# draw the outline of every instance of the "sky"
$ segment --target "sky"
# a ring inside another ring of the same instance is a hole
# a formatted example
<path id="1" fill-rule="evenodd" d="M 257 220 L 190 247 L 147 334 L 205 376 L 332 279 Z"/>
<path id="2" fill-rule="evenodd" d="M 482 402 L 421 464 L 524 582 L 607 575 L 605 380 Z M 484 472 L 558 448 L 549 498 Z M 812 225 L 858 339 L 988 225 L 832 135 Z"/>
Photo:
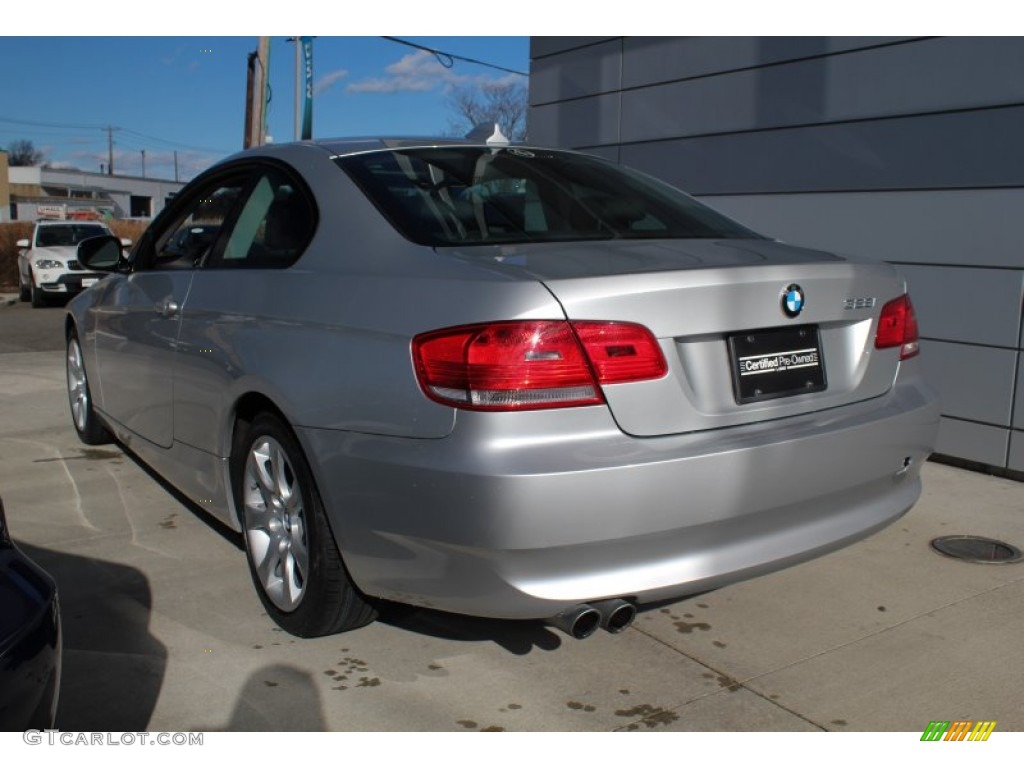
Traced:
<path id="1" fill-rule="evenodd" d="M 651 0 L 515 0 L 446 0 L 444 4 L 391 0 L 386 3 L 333 6 L 253 0 L 244 5 L 215 4 L 207 0 L 176 0 L 141 11 L 137 2 L 106 0 L 99 8 L 63 0 L 49 0 L 45 7 L 47 37 L 0 37 L 0 149 L 19 139 L 31 140 L 51 164 L 97 171 L 107 160 L 107 126 L 113 127 L 115 172 L 141 176 L 144 150 L 147 176 L 174 179 L 174 151 L 182 181 L 242 147 L 247 55 L 257 48 L 259 34 L 271 34 L 269 133 L 277 142 L 294 139 L 295 47 L 286 37 L 293 32 L 314 33 L 314 138 L 386 134 L 431 135 L 448 132 L 454 115 L 447 101 L 453 87 L 525 78 L 458 60 L 448 68 L 431 55 L 381 38 L 386 34 L 523 73 L 529 70 L 529 35 L 715 34 L 720 35 L 838 34 L 842 35 L 1014 33 L 1008 29 L 986 30 L 995 17 L 982 11 L 997 0 L 975 0 L 970 18 L 932 7 L 925 21 L 910 3 L 904 7 L 886 0 L 859 0 L 857 13 L 837 15 L 817 0 L 719 0 L 711 4 L 682 6 Z M 43 29 L 36 7 L 22 2 L 4 10 L 4 30 Z M 193 36 L 200 25 L 209 36 Z"/>
<path id="2" fill-rule="evenodd" d="M 98 171 L 108 156 L 108 125 L 113 127 L 115 173 L 141 175 L 144 149 L 147 177 L 174 179 L 174 154 L 177 150 L 179 179 L 187 180 L 217 160 L 243 148 L 247 54 L 257 49 L 258 36 L 160 37 L 61 37 L 0 37 L 0 71 L 5 73 L 0 91 L 0 148 L 22 139 L 31 140 L 51 164 Z M 319 36 L 313 41 L 314 97 L 313 137 L 384 135 L 438 135 L 448 130 L 455 115 L 448 103 L 452 88 L 491 82 L 526 82 L 526 77 L 461 61 L 440 61 L 434 55 L 375 36 Z M 270 100 L 267 131 L 275 141 L 292 141 L 295 133 L 295 45 L 285 35 L 270 36 Z M 521 72 L 529 71 L 528 37 L 414 37 L 403 38 L 432 48 Z"/>

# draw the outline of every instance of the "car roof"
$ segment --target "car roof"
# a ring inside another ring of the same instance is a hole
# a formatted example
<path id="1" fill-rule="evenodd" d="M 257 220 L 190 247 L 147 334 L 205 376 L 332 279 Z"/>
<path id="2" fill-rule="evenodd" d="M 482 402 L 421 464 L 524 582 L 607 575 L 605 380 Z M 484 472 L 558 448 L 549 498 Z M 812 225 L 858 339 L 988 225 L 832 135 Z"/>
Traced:
<path id="1" fill-rule="evenodd" d="M 413 136 L 385 136 L 381 137 L 343 137 L 316 139 L 294 142 L 264 144 L 260 146 L 247 149 L 233 155 L 221 162 L 233 161 L 256 155 L 273 156 L 285 158 L 311 148 L 323 150 L 332 157 L 338 157 L 391 149 L 424 148 L 443 146 L 482 147 L 489 146 L 486 142 L 472 139 L 445 137 Z"/>
<path id="2" fill-rule="evenodd" d="M 460 145 L 471 146 L 486 146 L 484 142 L 462 139 L 435 137 L 356 137 L 352 138 L 336 138 L 316 140 L 311 143 L 323 148 L 335 156 L 353 154 L 374 150 L 417 147 L 448 146 Z"/>
<path id="3" fill-rule="evenodd" d="M 448 147 L 481 148 L 490 147 L 495 149 L 512 148 L 535 151 L 552 152 L 569 155 L 587 154 L 576 150 L 551 148 L 528 143 L 489 144 L 485 141 L 465 138 L 418 136 L 366 136 L 362 137 L 340 137 L 265 144 L 242 150 L 219 161 L 207 170 L 213 172 L 238 162 L 260 157 L 267 157 L 294 163 L 300 156 L 320 152 L 331 159 L 396 149 Z"/>

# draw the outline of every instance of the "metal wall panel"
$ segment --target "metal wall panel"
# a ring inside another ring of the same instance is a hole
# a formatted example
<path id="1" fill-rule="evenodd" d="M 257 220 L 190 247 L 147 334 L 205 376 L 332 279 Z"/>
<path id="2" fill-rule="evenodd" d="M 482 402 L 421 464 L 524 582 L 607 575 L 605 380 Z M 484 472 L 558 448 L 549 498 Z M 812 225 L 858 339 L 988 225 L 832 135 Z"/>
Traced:
<path id="1" fill-rule="evenodd" d="M 1006 350 L 937 341 L 923 340 L 922 344 L 921 363 L 928 383 L 940 393 L 942 415 L 1004 427 L 1009 427 L 1014 396 L 1014 374 L 1018 360 L 1018 351 Z"/>
<path id="2" fill-rule="evenodd" d="M 1024 189 L 989 189 L 985 190 L 939 190 L 904 192 L 838 193 L 747 196 L 708 196 L 703 201 L 761 233 L 806 246 L 846 252 L 887 261 L 1003 267 L 1024 267 L 1021 214 L 1024 209 Z"/>
<path id="3" fill-rule="evenodd" d="M 621 43 L 618 39 L 578 50 L 570 51 L 552 58 L 534 59 L 531 63 L 529 90 L 529 101 L 532 106 L 560 100 L 573 99 L 618 90 L 621 83 Z"/>
<path id="4" fill-rule="evenodd" d="M 561 103 L 531 108 L 529 112 L 528 133 L 531 143 L 543 146 L 566 146 L 599 145 L 588 151 L 596 153 L 602 148 L 618 150 L 619 94 L 614 93 Z"/>
<path id="5" fill-rule="evenodd" d="M 631 142 L 844 121 L 964 109 L 995 104 L 1024 104 L 1024 78 L 1000 77 L 1001 73 L 1024 70 L 1024 41 L 997 37 L 980 48 L 972 38 L 940 38 L 819 58 L 631 90 L 623 93 L 622 142 Z M 973 55 L 971 69 L 963 67 L 964 58 Z"/>
<path id="6" fill-rule="evenodd" d="M 602 41 L 620 39 L 616 37 L 561 37 L 550 36 L 546 37 L 530 37 L 530 58 L 534 59 L 595 44 Z"/>
<path id="7" fill-rule="evenodd" d="M 1024 471 L 1024 432 L 1020 431 L 1011 432 L 1009 455 L 1007 466 L 1010 469 L 1018 471 Z"/>
<path id="8" fill-rule="evenodd" d="M 912 265 L 900 265 L 899 269 L 908 282 L 921 327 L 923 337 L 1012 348 L 1017 349 L 1020 323 L 1022 290 L 1024 286 L 1024 271 Z"/>
<path id="9" fill-rule="evenodd" d="M 1021 354 L 1018 363 L 1018 367 L 1016 379 L 1016 398 L 1012 425 L 1014 428 L 1024 430 L 1024 354 Z"/>
<path id="10" fill-rule="evenodd" d="M 944 417 L 941 422 L 936 452 L 947 455 L 999 467 L 1005 467 L 1010 430 Z"/>
<path id="11" fill-rule="evenodd" d="M 887 119 L 635 144 L 622 146 L 622 163 L 659 176 L 695 194 L 736 194 L 853 191 L 1004 186 L 1024 186 L 1024 106 L 988 110 Z M 537 136 L 533 139 L 545 143 L 549 137 Z"/>
<path id="12" fill-rule="evenodd" d="M 680 79 L 697 77 L 728 71 L 755 67 L 807 57 L 818 56 L 913 39 L 894 37 L 694 37 L 682 39 L 677 37 L 628 37 L 624 39 L 623 88 L 629 88 Z"/>

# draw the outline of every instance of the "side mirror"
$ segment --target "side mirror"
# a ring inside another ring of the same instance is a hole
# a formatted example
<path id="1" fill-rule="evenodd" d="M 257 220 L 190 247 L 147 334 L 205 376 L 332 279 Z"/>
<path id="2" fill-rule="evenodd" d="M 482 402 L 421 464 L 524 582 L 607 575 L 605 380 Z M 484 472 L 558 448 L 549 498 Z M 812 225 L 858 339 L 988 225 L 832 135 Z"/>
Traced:
<path id="1" fill-rule="evenodd" d="M 103 235 L 82 240 L 77 246 L 76 259 L 89 270 L 111 272 L 116 270 L 123 257 L 122 244 L 118 238 L 110 235 Z"/>
<path id="2" fill-rule="evenodd" d="M 24 249 L 28 249 L 30 244 L 28 239 L 20 239 L 16 241 L 16 247 Z"/>

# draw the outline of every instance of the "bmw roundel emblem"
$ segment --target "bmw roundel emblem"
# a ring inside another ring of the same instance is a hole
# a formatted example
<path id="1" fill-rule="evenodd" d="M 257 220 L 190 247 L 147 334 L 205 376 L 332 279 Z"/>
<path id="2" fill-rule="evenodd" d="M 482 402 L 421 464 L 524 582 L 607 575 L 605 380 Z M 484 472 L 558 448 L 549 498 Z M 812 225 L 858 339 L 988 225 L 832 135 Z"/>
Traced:
<path id="1" fill-rule="evenodd" d="M 795 318 L 800 314 L 805 305 L 805 295 L 803 290 L 798 284 L 791 284 L 785 288 L 782 298 L 782 308 L 785 315 L 790 318 Z"/>

